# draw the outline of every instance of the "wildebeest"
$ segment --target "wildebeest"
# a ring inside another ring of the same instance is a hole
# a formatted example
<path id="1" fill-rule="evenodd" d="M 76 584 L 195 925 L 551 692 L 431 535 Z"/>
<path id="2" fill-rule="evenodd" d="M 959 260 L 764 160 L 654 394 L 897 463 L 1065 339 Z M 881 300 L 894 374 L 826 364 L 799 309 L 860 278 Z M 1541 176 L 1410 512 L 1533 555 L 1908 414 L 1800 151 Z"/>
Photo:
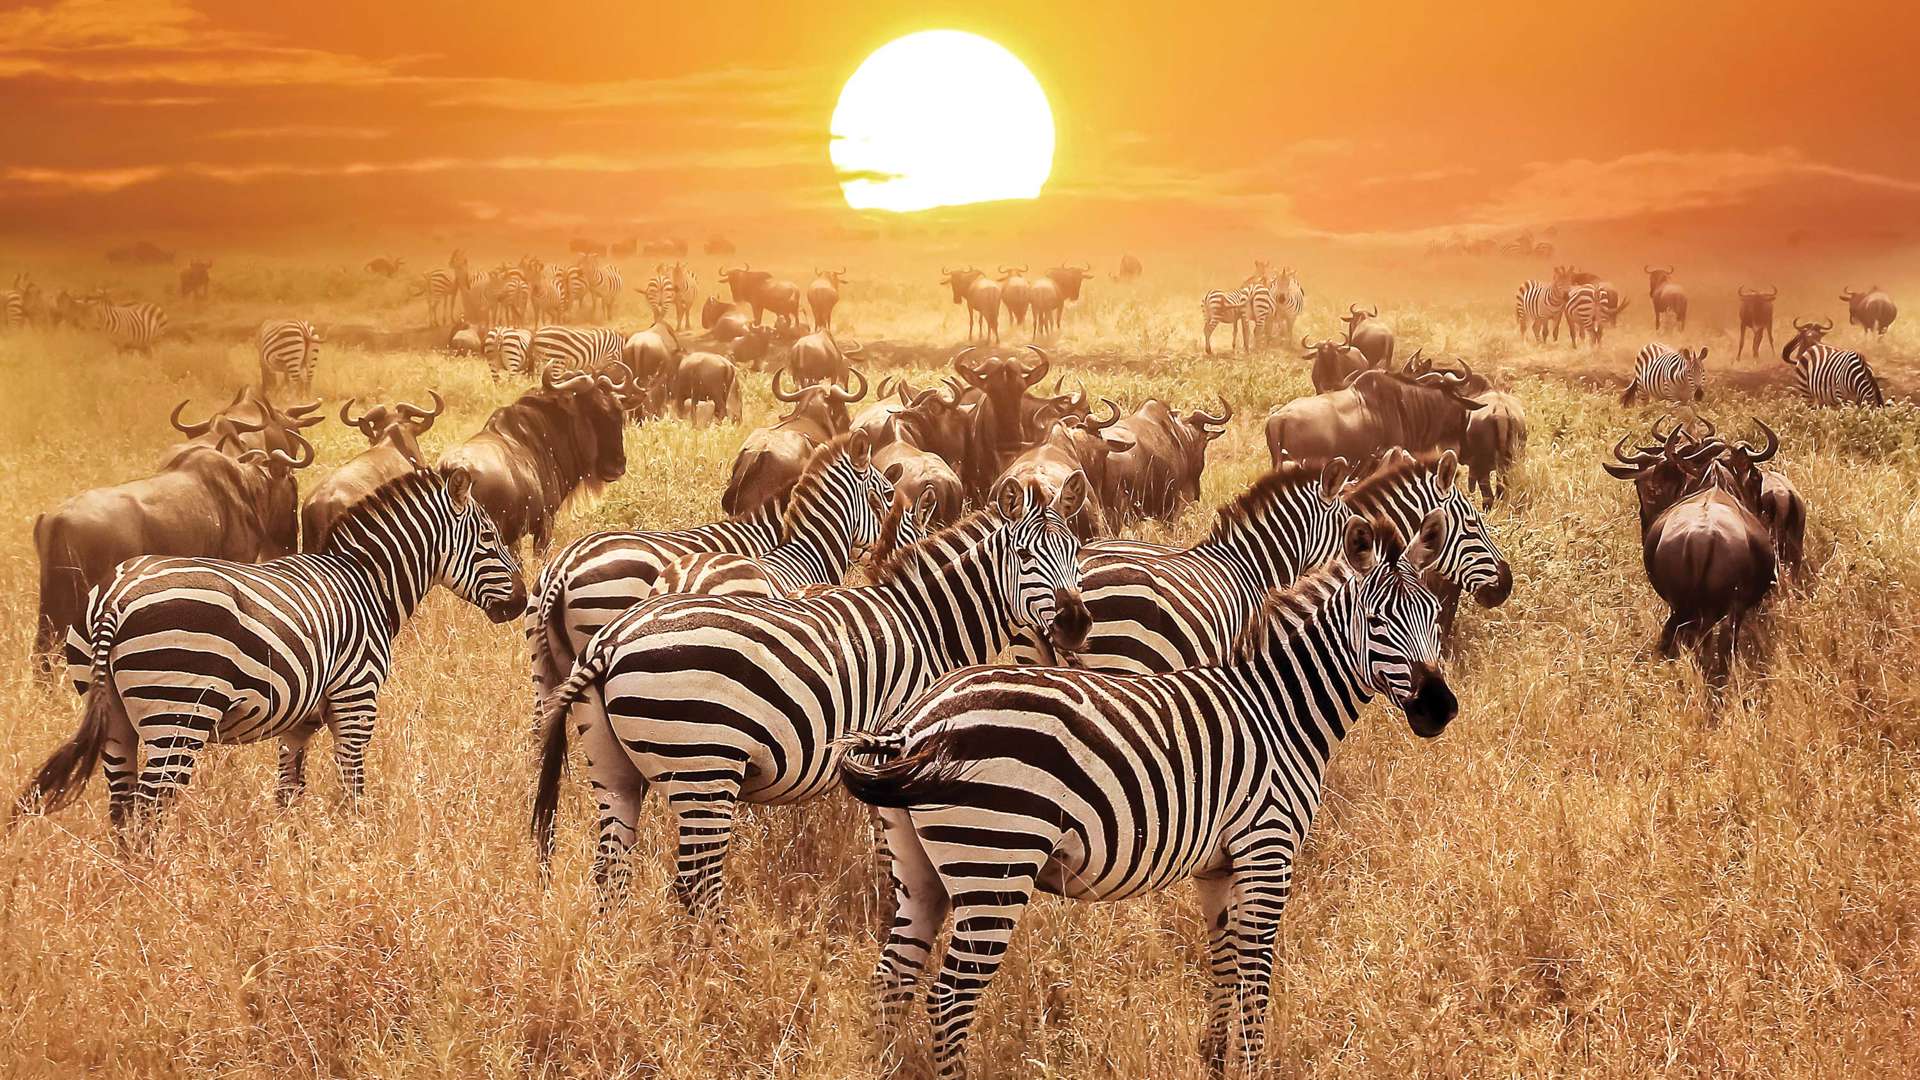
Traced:
<path id="1" fill-rule="evenodd" d="M 626 339 L 621 351 L 621 358 L 642 388 L 657 388 L 669 378 L 680 357 L 682 349 L 677 333 L 665 319 L 659 319 L 646 330 L 638 331 Z"/>
<path id="2" fill-rule="evenodd" d="M 798 383 L 832 382 L 843 386 L 847 385 L 850 360 L 861 351 L 862 347 L 857 341 L 842 347 L 830 332 L 817 330 L 798 338 L 790 348 L 787 369 Z"/>
<path id="3" fill-rule="evenodd" d="M 766 311 L 773 311 L 777 323 L 781 318 L 798 323 L 800 294 L 798 286 L 790 282 L 774 280 L 771 272 L 752 270 L 748 264 L 737 268 L 720 270 L 720 277 L 727 283 L 734 303 L 747 303 L 753 314 L 753 323 L 759 326 Z"/>
<path id="4" fill-rule="evenodd" d="M 203 301 L 207 299 L 210 287 L 210 269 L 213 264 L 212 260 L 194 260 L 180 272 L 179 285 L 179 294 L 181 298 L 191 298 Z"/>
<path id="5" fill-rule="evenodd" d="M 1105 460 L 1101 497 L 1111 525 L 1118 526 L 1127 519 L 1172 517 L 1200 498 L 1200 483 L 1210 442 L 1224 434 L 1233 413 L 1223 397 L 1218 414 L 1196 409 L 1182 414 L 1158 399 L 1150 399 L 1110 428 L 1108 435 L 1131 440 L 1132 447 L 1113 450 Z"/>
<path id="6" fill-rule="evenodd" d="M 771 395 L 792 408 L 770 427 L 757 428 L 746 436 L 733 464 L 722 499 L 722 509 L 729 515 L 740 515 L 770 502 L 784 501 L 799 478 L 814 450 L 849 430 L 850 419 L 845 405 L 866 396 L 867 378 L 855 368 L 850 375 L 859 382 L 858 392 L 830 383 L 807 384 L 790 391 L 783 389 L 785 368 L 775 371 Z"/>
<path id="7" fill-rule="evenodd" d="M 839 300 L 839 290 L 845 285 L 845 267 L 834 270 L 816 270 L 816 276 L 807 289 L 808 303 L 813 315 L 815 331 L 832 330 L 832 314 Z"/>
<path id="8" fill-rule="evenodd" d="M 1761 519 L 1766 523 L 1772 537 L 1778 566 L 1792 580 L 1800 579 L 1804 555 L 1807 512 L 1805 501 L 1790 480 L 1782 473 L 1772 469 L 1762 470 L 1759 509 Z"/>
<path id="9" fill-rule="evenodd" d="M 1023 400 L 1031 387 L 1042 381 L 1050 368 L 1050 359 L 1042 349 L 1028 345 L 1035 358 L 1025 365 L 1015 356 L 990 356 L 976 362 L 968 359 L 977 347 L 969 346 L 954 356 L 953 367 L 966 382 L 983 395 L 975 414 L 975 430 L 966 477 L 970 494 L 983 497 L 1002 468 L 1003 459 L 1021 451 L 1029 442 L 1029 434 L 1022 424 Z"/>
<path id="10" fill-rule="evenodd" d="M 1358 373 L 1375 366 L 1368 356 L 1354 345 L 1328 339 L 1315 343 L 1303 337 L 1300 344 L 1306 351 L 1302 356 L 1312 361 L 1311 378 L 1316 393 L 1323 393 L 1343 387 Z"/>
<path id="11" fill-rule="evenodd" d="M 479 432 L 441 454 L 440 468 L 463 467 L 472 475 L 474 494 L 499 529 L 504 543 L 511 546 L 530 535 L 537 551 L 544 551 L 550 542 L 555 515 L 584 486 L 591 491 L 619 479 L 625 474 L 624 418 L 630 386 L 605 373 L 581 373 L 563 378 L 551 370 L 543 373 L 541 387 L 494 411 Z"/>
<path id="12" fill-rule="evenodd" d="M 1012 323 L 1019 327 L 1025 324 L 1031 303 L 1031 284 L 1025 276 L 1026 266 L 1015 267 L 1000 266 L 998 279 L 1002 292 L 1002 303 Z"/>
<path id="13" fill-rule="evenodd" d="M 1458 394 L 1459 376 L 1450 372 L 1435 373 L 1440 378 L 1421 383 L 1383 370 L 1361 371 L 1346 388 L 1290 401 L 1274 410 L 1267 419 L 1266 437 L 1274 465 L 1286 459 L 1325 461 L 1338 456 L 1350 461 L 1365 461 L 1390 446 L 1402 446 L 1417 454 L 1431 449 L 1458 448 L 1463 441 L 1468 413 L 1478 404 Z"/>
<path id="14" fill-rule="evenodd" d="M 436 391 L 430 391 L 433 404 L 429 410 L 406 402 L 377 406 L 356 417 L 351 414 L 357 398 L 344 403 L 339 414 L 342 423 L 359 431 L 368 439 L 369 448 L 340 466 L 310 490 L 301 508 L 301 533 L 303 549 L 310 552 L 320 551 L 333 526 L 349 511 L 389 481 L 427 466 L 417 440 L 444 411 L 444 401 Z"/>
<path id="15" fill-rule="evenodd" d="M 736 368 L 732 360 L 714 353 L 697 351 L 682 356 L 667 382 L 662 411 L 669 410 L 682 419 L 690 418 L 701 401 L 711 403 L 716 420 L 739 420 L 742 416 L 742 393 Z"/>
<path id="16" fill-rule="evenodd" d="M 1659 267 L 1647 265 L 1642 268 L 1649 276 L 1649 294 L 1652 304 L 1656 332 L 1661 328 L 1662 315 L 1671 314 L 1677 321 L 1678 329 L 1685 330 L 1688 300 L 1685 290 L 1673 278 L 1674 270 L 1673 266 Z"/>
<path id="17" fill-rule="evenodd" d="M 968 312 L 967 340 L 973 341 L 975 319 L 980 321 L 982 339 L 992 343 L 999 341 L 998 321 L 1001 298 L 1001 287 L 998 281 L 986 276 L 977 267 L 955 270 L 942 267 L 942 284 L 950 286 L 954 305 L 966 303 Z"/>
<path id="18" fill-rule="evenodd" d="M 965 491 L 957 471 L 941 455 L 915 444 L 911 435 L 903 436 L 901 430 L 907 422 L 897 416 L 890 419 L 886 425 L 890 432 L 889 440 L 874 451 L 874 465 L 894 485 L 896 492 L 917 506 L 923 499 L 931 497 L 931 521 L 939 525 L 946 525 L 958 520 L 964 504 Z"/>
<path id="19" fill-rule="evenodd" d="M 736 253 L 736 244 L 724 237 L 717 234 L 709 237 L 703 246 L 704 253 L 710 255 L 729 256 Z"/>
<path id="20" fill-rule="evenodd" d="M 1658 643 L 1662 655 L 1673 657 L 1680 643 L 1704 648 L 1707 636 L 1724 621 L 1720 647 L 1703 656 L 1703 666 L 1711 683 L 1721 685 L 1729 675 L 1744 617 L 1763 601 L 1775 583 L 1777 567 L 1773 536 L 1761 516 L 1761 475 L 1757 466 L 1772 458 L 1779 448 L 1778 438 L 1763 422 L 1755 421 L 1767 440 L 1764 449 L 1743 443 L 1722 448 L 1709 439 L 1694 453 L 1708 462 L 1698 479 L 1684 486 L 1674 500 L 1661 507 L 1638 482 L 1640 470 L 1658 464 L 1644 449 L 1629 458 L 1616 446 L 1617 463 L 1605 463 L 1610 475 L 1636 481 L 1643 524 L 1643 561 L 1650 583 L 1671 609 Z"/>
<path id="21" fill-rule="evenodd" d="M 1467 466 L 1469 487 L 1480 492 L 1484 505 L 1490 505 L 1496 497 L 1504 498 L 1507 474 L 1526 449 L 1527 433 L 1524 410 L 1519 399 L 1504 391 L 1489 389 L 1470 395 L 1477 406 L 1470 411 L 1460 447 L 1460 462 Z M 1493 479 L 1497 472 L 1500 481 L 1497 490 Z"/>
<path id="22" fill-rule="evenodd" d="M 1088 264 L 1058 266 L 1051 268 L 1035 281 L 1030 295 L 1035 335 L 1058 334 L 1061 315 L 1066 303 L 1080 300 L 1083 283 L 1093 276 Z M 1051 283 L 1050 289 L 1041 286 L 1042 281 Z"/>
<path id="23" fill-rule="evenodd" d="M 1109 534 L 1113 523 L 1100 501 L 1109 454 L 1133 448 L 1133 439 L 1107 431 L 1119 418 L 1118 406 L 1109 399 L 1102 399 L 1110 413 L 1105 419 L 1093 415 L 1082 421 L 1056 420 L 1050 425 L 1041 441 L 1015 458 L 1001 474 L 1000 482 L 1016 480 L 1026 487 L 1036 486 L 1050 497 L 1057 495 L 1076 476 L 1083 477 L 1088 487 L 1087 496 L 1068 518 L 1068 524 L 1082 541 Z"/>
<path id="24" fill-rule="evenodd" d="M 745 315 L 738 305 L 724 301 L 716 296 L 709 296 L 704 302 L 701 308 L 701 326 L 708 334 L 723 342 L 738 336 L 744 329 L 746 322 Z M 728 316 L 741 316 L 736 323 L 729 324 L 728 329 L 722 331 L 721 326 Z"/>
<path id="25" fill-rule="evenodd" d="M 175 253 L 160 248 L 151 242 L 142 240 L 127 246 L 109 250 L 106 257 L 109 262 L 139 265 L 160 265 L 172 263 L 175 258 Z"/>
<path id="26" fill-rule="evenodd" d="M 1897 308 L 1886 292 L 1876 285 L 1859 292 L 1844 288 L 1839 299 L 1848 304 L 1850 325 L 1856 325 L 1868 332 L 1884 335 L 1897 316 Z"/>
<path id="27" fill-rule="evenodd" d="M 1135 281 L 1143 274 L 1143 268 L 1141 262 L 1136 256 L 1129 254 L 1122 254 L 1113 280 L 1124 283 Z"/>
<path id="28" fill-rule="evenodd" d="M 742 333 L 732 339 L 728 352 L 736 363 L 757 372 L 765 369 L 778 335 L 774 328 L 765 326 L 746 326 L 744 313 L 731 313 L 727 319 L 741 319 Z M 726 326 L 726 319 L 721 324 Z"/>
<path id="29" fill-rule="evenodd" d="M 291 473 L 313 461 L 313 449 L 298 433 L 285 433 L 296 453 L 245 447 L 238 435 L 258 433 L 265 426 L 219 418 L 209 424 L 217 442 L 190 441 L 176 449 L 157 474 L 122 484 L 85 491 L 35 519 L 32 535 L 40 563 L 40 595 L 35 651 L 45 673 L 71 626 L 84 615 L 87 593 L 123 562 L 140 555 L 197 556 L 252 562 L 293 554 L 298 543 L 297 498 Z"/>
<path id="30" fill-rule="evenodd" d="M 404 269 L 404 258 L 393 256 L 375 257 L 364 265 L 364 270 L 368 273 L 391 279 Z"/>
<path id="31" fill-rule="evenodd" d="M 893 421 L 896 417 L 910 413 L 918 417 L 934 409 L 945 409 L 954 403 L 948 388 L 938 386 L 921 390 L 902 380 L 896 383 L 884 377 L 873 400 L 852 417 L 850 430 L 860 431 L 866 434 L 871 444 L 876 447 L 884 446 L 895 434 Z"/>
<path id="32" fill-rule="evenodd" d="M 1886 405 L 1886 397 L 1867 360 L 1856 351 L 1840 349 L 1824 343 L 1823 338 L 1833 327 L 1833 321 L 1813 322 L 1795 319 L 1794 325 L 1796 332 L 1781 352 L 1781 360 L 1794 370 L 1799 391 L 1814 405 L 1857 405 L 1879 407 Z"/>
<path id="33" fill-rule="evenodd" d="M 1777 287 L 1770 287 L 1768 291 L 1763 293 L 1743 285 L 1738 289 L 1739 305 L 1739 340 L 1736 351 L 1736 359 L 1743 355 L 1749 334 L 1751 334 L 1753 355 L 1759 356 L 1759 344 L 1762 334 L 1766 336 L 1770 350 L 1774 345 L 1773 333 L 1774 303 L 1777 297 Z"/>
<path id="34" fill-rule="evenodd" d="M 688 251 L 687 242 L 682 238 L 674 237 L 660 240 L 648 241 L 642 246 L 642 254 L 649 256 L 661 256 L 684 257 Z"/>
<path id="35" fill-rule="evenodd" d="M 1393 332 L 1385 323 L 1379 320 L 1377 307 L 1363 312 L 1354 304 L 1350 304 L 1349 314 L 1341 317 L 1346 326 L 1344 344 L 1352 346 L 1365 356 L 1371 366 L 1386 367 L 1392 360 L 1395 343 Z"/>

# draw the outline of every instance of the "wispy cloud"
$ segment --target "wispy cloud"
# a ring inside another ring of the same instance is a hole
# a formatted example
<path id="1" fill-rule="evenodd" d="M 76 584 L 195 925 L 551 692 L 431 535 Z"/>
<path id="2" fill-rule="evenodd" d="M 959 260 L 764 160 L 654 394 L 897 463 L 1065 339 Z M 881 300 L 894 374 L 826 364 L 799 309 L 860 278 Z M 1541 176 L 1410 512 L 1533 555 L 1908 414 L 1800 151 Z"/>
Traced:
<path id="1" fill-rule="evenodd" d="M 390 129 L 375 127 L 361 127 L 319 124 L 288 124 L 282 125 L 225 129 L 204 134 L 203 139 L 219 141 L 333 139 L 356 140 L 372 140 L 384 138 L 392 134 Z"/>

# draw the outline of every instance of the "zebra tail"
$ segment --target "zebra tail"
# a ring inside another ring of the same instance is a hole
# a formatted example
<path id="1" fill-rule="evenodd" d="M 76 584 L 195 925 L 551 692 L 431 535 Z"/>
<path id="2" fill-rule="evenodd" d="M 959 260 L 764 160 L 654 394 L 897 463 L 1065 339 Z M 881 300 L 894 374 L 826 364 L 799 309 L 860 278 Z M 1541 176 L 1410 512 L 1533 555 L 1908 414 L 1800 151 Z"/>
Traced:
<path id="1" fill-rule="evenodd" d="M 1627 406 L 1632 405 L 1638 385 L 1637 379 L 1630 382 L 1624 391 L 1620 399 L 1621 406 Z"/>
<path id="2" fill-rule="evenodd" d="M 905 809 L 952 805 L 961 789 L 961 780 L 970 763 L 955 756 L 960 732 L 952 728 L 944 728 L 920 739 L 914 749 L 906 750 L 904 733 L 857 733 L 842 741 L 840 779 L 851 796 L 870 806 Z M 866 762 L 855 756 L 866 755 L 877 760 Z"/>
<path id="3" fill-rule="evenodd" d="M 541 706 L 541 752 L 540 767 L 530 826 L 543 876 L 548 873 L 553 851 L 560 776 L 567 760 L 568 710 L 589 684 L 597 680 L 604 671 L 600 652 L 590 651 L 581 659 L 568 679 L 550 694 Z"/>
<path id="4" fill-rule="evenodd" d="M 107 665 L 116 627 L 109 617 L 96 625 L 89 688 L 79 729 L 43 763 L 26 789 L 18 797 L 4 831 L 10 832 L 26 815 L 52 813 L 64 808 L 80 796 L 94 773 L 98 770 L 114 712 L 115 691 L 111 685 Z"/>

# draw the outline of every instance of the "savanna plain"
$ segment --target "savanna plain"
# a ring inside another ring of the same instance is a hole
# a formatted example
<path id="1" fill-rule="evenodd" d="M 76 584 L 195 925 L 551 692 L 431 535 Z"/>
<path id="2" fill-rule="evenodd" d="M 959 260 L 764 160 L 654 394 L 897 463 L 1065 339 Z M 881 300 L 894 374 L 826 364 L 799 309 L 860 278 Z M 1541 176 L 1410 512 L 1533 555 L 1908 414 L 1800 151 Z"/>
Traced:
<path id="1" fill-rule="evenodd" d="M 1397 256 L 1331 249 L 1284 253 L 1309 293 L 1301 332 L 1328 335 L 1349 302 L 1378 306 L 1407 352 L 1463 358 L 1523 399 L 1532 436 L 1507 498 L 1487 513 L 1517 581 L 1504 607 L 1463 609 L 1447 673 L 1463 711 L 1440 739 L 1418 740 L 1394 711 L 1373 704 L 1336 759 L 1281 927 L 1268 1067 L 1274 1076 L 1913 1076 L 1920 1068 L 1920 457 L 1920 319 L 1910 313 L 1883 339 L 1848 329 L 1836 294 L 1859 269 L 1783 272 L 1778 317 L 1837 317 L 1836 343 L 1865 352 L 1896 400 L 1887 410 L 1812 409 L 1801 403 L 1777 354 L 1733 361 L 1736 277 L 1683 265 L 1694 321 L 1668 343 L 1712 346 L 1706 416 L 1742 436 L 1759 416 L 1781 433 L 1779 463 L 1810 503 L 1807 582 L 1775 594 L 1729 692 L 1716 699 L 1690 661 L 1661 661 L 1651 647 L 1665 610 L 1644 580 L 1631 489 L 1599 469 L 1616 437 L 1646 430 L 1662 410 L 1616 403 L 1636 350 L 1653 337 L 1637 256 L 1593 261 L 1635 300 L 1599 350 L 1523 342 L 1511 314 L 1515 285 L 1550 269 L 1523 259 Z M 439 593 L 403 632 L 369 760 L 369 797 L 353 811 L 327 768 L 291 809 L 273 803 L 274 751 L 261 745 L 211 750 L 151 857 L 121 855 L 110 837 L 100 783 L 69 812 L 25 822 L 0 840 L 0 1072 L 21 1076 L 858 1077 L 876 1073 L 868 977 L 878 952 L 873 863 L 864 812 L 845 796 L 745 815 L 729 868 L 732 912 L 724 931 L 688 919 L 666 889 L 672 835 L 658 803 L 645 816 L 631 902 L 601 914 L 588 875 L 591 806 L 580 783 L 567 783 L 555 879 L 543 885 L 526 829 L 535 763 L 522 635 Z M 159 299 L 195 339 L 124 357 L 87 329 L 24 330 L 0 335 L 0 781 L 11 795 L 78 721 L 72 692 L 36 685 L 27 662 L 37 592 L 32 517 L 81 489 L 150 473 L 173 438 L 166 412 L 185 397 L 203 414 L 256 374 L 251 328 L 268 315 L 400 330 L 424 323 L 424 304 L 358 268 L 367 255 L 279 257 L 220 252 L 208 302 L 172 298 L 173 273 L 57 257 L 20 262 L 45 288 L 114 286 L 118 298 Z M 1205 937 L 1189 887 L 1118 905 L 1036 902 L 984 1002 L 970 1057 L 978 1076 L 1201 1076 Z M 1202 356 L 1198 297 L 1246 275 L 1251 252 L 1149 258 L 1142 282 L 1115 284 L 1111 252 L 1052 344 L 1056 368 L 1129 409 L 1151 395 L 1191 408 L 1225 397 L 1235 417 L 1209 458 L 1202 506 L 1137 534 L 1188 541 L 1269 463 L 1260 428 L 1269 407 L 1312 391 L 1298 349 Z M 600 527 L 681 527 L 711 520 L 744 426 L 660 422 L 628 430 L 628 476 L 565 514 L 559 542 Z M 848 252 L 839 333 L 868 343 L 868 374 L 935 379 L 966 332 L 929 255 Z M 472 356 L 325 344 L 315 387 L 328 400 L 448 399 L 424 445 L 437 454 L 518 393 Z M 307 483 L 360 450 L 361 436 L 332 421 L 312 431 L 321 456 Z M 643 266 L 632 258 L 617 326 L 644 326 Z M 764 375 L 748 382 L 748 425 L 774 415 Z M 1879 283 L 1920 308 L 1920 280 L 1886 268 Z M 764 261 L 805 282 L 812 264 L 798 255 Z M 473 240 L 476 267 L 520 255 Z M 410 267 L 441 266 L 447 245 L 421 246 Z M 705 292 L 717 260 L 695 258 Z"/>

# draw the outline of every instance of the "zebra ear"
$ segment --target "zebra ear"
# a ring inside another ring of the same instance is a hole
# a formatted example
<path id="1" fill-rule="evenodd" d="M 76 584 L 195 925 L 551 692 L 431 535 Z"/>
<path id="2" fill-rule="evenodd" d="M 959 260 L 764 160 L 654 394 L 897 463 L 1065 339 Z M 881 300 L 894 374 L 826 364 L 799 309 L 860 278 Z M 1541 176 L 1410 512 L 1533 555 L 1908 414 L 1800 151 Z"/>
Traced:
<path id="1" fill-rule="evenodd" d="M 1347 564 L 1358 573 L 1365 573 L 1373 568 L 1377 560 L 1373 526 L 1366 519 L 1356 516 L 1350 518 L 1346 524 L 1342 547 L 1342 555 Z"/>
<path id="2" fill-rule="evenodd" d="M 1709 347 L 1705 346 L 1701 346 L 1697 351 L 1696 361 L 1703 363 L 1707 358 Z"/>
<path id="3" fill-rule="evenodd" d="M 1345 458 L 1336 456 L 1328 461 L 1323 468 L 1319 483 L 1321 499 L 1331 502 L 1339 498 L 1342 490 L 1350 475 L 1351 467 Z"/>
<path id="4" fill-rule="evenodd" d="M 1445 509 L 1436 507 L 1425 516 L 1418 527 L 1413 543 L 1407 548 L 1403 556 L 1405 563 L 1414 569 L 1423 571 L 1429 568 L 1438 560 L 1444 545 L 1446 533 Z"/>
<path id="5" fill-rule="evenodd" d="M 845 448 L 845 453 L 856 472 L 864 472 L 871 466 L 871 439 L 866 431 L 859 430 L 850 435 Z"/>
<path id="6" fill-rule="evenodd" d="M 1023 485 L 1017 478 L 1009 477 L 1001 482 L 994 495 L 994 504 L 1000 515 L 1008 521 L 1017 521 L 1025 515 L 1026 507 L 1026 492 Z"/>
<path id="7" fill-rule="evenodd" d="M 1453 491 L 1458 461 L 1456 453 L 1452 448 L 1442 453 L 1436 464 L 1433 476 L 1436 489 L 1443 498 Z"/>
<path id="8" fill-rule="evenodd" d="M 455 513 L 464 513 L 468 506 L 471 494 L 472 480 L 471 475 L 465 467 L 456 466 L 447 470 L 444 474 L 449 499 Z"/>
<path id="9" fill-rule="evenodd" d="M 1063 484 L 1061 490 L 1052 501 L 1053 509 L 1063 518 L 1072 518 L 1083 508 L 1089 496 L 1089 485 L 1084 472 L 1076 470 Z"/>
<path id="10" fill-rule="evenodd" d="M 938 511 L 938 494 L 932 485 L 923 487 L 914 504 L 912 512 L 921 525 L 923 529 L 931 525 Z"/>

